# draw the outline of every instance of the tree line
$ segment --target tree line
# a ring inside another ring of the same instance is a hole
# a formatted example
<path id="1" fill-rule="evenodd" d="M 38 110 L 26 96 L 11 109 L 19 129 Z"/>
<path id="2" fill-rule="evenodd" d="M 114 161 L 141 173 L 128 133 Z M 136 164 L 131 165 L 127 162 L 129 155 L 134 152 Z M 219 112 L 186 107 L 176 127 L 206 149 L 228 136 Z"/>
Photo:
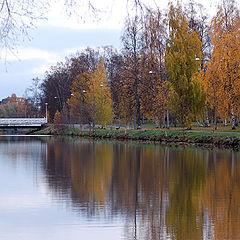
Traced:
<path id="1" fill-rule="evenodd" d="M 68 122 L 84 124 L 94 124 L 108 125 L 117 120 L 125 125 L 132 124 L 135 129 L 140 127 L 142 122 L 146 119 L 150 119 L 154 121 L 157 127 L 169 128 L 169 122 L 191 128 L 192 122 L 196 120 L 199 125 L 210 126 L 211 119 L 215 130 L 219 120 L 226 122 L 231 121 L 233 130 L 238 124 L 240 93 L 240 72 L 239 68 L 240 60 L 240 27 L 239 6 L 235 0 L 227 0 L 220 4 L 214 17 L 210 19 L 202 6 L 191 1 L 184 7 L 179 4 L 170 3 L 167 11 L 146 8 L 143 14 L 127 18 L 121 40 L 123 49 L 117 50 L 110 46 L 93 49 L 87 48 L 69 57 L 63 62 L 58 63 L 47 71 L 42 81 L 36 103 L 42 108 L 43 113 L 45 109 L 45 103 L 48 103 L 49 119 L 56 122 Z"/>

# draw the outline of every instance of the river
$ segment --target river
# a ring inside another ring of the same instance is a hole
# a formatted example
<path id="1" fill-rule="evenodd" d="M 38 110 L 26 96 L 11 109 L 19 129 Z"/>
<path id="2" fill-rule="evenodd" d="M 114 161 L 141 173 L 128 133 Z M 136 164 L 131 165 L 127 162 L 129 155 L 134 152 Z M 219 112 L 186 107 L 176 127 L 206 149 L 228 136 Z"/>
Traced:
<path id="1" fill-rule="evenodd" d="M 169 147 L 151 144 L 130 143 L 109 141 L 95 141 L 77 138 L 72 138 L 29 136 L 0 136 L 0 167 L 1 171 L 0 192 L 0 240 L 70 240 L 74 239 L 121 240 L 190 239 L 240 239 L 240 175 L 239 152 L 227 150 L 213 150 L 190 147 Z"/>

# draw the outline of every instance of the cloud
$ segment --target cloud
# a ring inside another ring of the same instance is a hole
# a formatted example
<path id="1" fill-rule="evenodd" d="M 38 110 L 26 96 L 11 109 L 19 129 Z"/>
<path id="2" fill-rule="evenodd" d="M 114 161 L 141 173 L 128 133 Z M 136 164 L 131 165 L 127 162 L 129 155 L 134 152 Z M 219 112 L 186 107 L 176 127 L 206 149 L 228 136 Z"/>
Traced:
<path id="1" fill-rule="evenodd" d="M 62 57 L 58 54 L 55 52 L 46 51 L 41 49 L 35 48 L 17 48 L 19 49 L 15 52 L 17 53 L 12 53 L 12 52 L 7 55 L 6 59 L 8 62 L 13 61 L 17 61 L 22 60 L 20 61 L 29 60 L 42 60 L 48 63 L 55 63 L 62 60 Z"/>

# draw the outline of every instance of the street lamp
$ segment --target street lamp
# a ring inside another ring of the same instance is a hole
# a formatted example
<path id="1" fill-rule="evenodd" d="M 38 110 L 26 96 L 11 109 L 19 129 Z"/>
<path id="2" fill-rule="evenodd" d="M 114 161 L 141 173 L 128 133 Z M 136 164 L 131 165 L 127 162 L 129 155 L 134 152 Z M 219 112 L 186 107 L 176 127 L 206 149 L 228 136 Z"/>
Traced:
<path id="1" fill-rule="evenodd" d="M 45 103 L 46 109 L 46 124 L 48 122 L 47 115 L 47 109 L 48 103 L 47 102 Z"/>
<path id="2" fill-rule="evenodd" d="M 102 94 L 103 96 L 101 97 L 104 97 L 104 88 L 103 90 L 104 85 L 102 84 L 100 84 L 100 86 L 102 89 Z M 104 114 L 104 124 L 105 126 L 104 127 L 106 128 L 106 124 L 105 111 Z M 105 105 L 103 103 L 104 100 L 102 100 L 102 105 L 103 105 Z M 104 110 L 104 106 L 103 107 Z M 111 116 L 112 118 L 112 115 Z M 111 126 L 111 128 L 112 128 L 112 127 Z"/>
<path id="3" fill-rule="evenodd" d="M 167 120 L 166 118 L 166 124 L 164 124 L 165 128 L 165 135 L 167 135 L 166 128 L 169 129 L 169 112 L 167 107 L 166 112 L 166 116 Z M 161 69 L 159 72 L 156 72 L 151 70 L 147 73 L 152 74 L 159 74 L 162 79 L 162 74 L 163 74 Z M 154 96 L 155 94 L 155 87 L 154 90 L 153 89 L 154 92 Z M 157 112 L 157 109 L 154 110 Z M 162 95 L 164 94 L 162 93 L 161 93 Z M 154 97 L 156 97 L 155 95 Z"/>

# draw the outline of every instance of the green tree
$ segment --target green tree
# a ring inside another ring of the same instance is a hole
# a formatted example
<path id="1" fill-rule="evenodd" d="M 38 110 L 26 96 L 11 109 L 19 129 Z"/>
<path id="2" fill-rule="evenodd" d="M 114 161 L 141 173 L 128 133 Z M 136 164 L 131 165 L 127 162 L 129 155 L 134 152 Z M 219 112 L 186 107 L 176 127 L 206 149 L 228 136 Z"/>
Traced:
<path id="1" fill-rule="evenodd" d="M 191 122 L 197 108 L 196 107 L 199 101 L 196 98 L 197 94 L 193 93 L 196 91 L 200 93 L 201 85 L 192 77 L 198 72 L 199 62 L 195 60 L 197 56 L 201 57 L 201 47 L 202 45 L 197 33 L 189 28 L 187 19 L 183 14 L 180 4 L 176 7 L 170 4 L 169 16 L 168 14 L 169 34 L 169 38 L 167 41 L 165 61 L 166 63 L 166 70 L 168 74 L 170 82 L 170 92 L 172 111 L 181 122 L 184 126 L 191 127 Z"/>

